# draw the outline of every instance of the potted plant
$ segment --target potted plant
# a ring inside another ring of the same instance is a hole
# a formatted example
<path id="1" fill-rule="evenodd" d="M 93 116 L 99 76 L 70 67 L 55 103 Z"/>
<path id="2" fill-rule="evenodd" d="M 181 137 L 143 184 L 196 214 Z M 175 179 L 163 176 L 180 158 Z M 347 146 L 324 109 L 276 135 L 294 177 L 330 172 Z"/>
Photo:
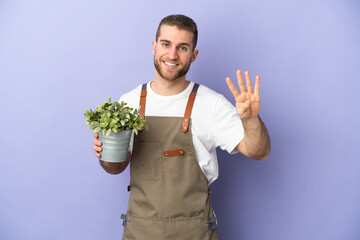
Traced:
<path id="1" fill-rule="evenodd" d="M 138 110 L 125 106 L 128 104 L 123 101 L 120 103 L 116 101 L 112 102 L 110 96 L 107 103 L 106 101 L 101 105 L 97 105 L 95 111 L 85 109 L 86 124 L 90 125 L 88 128 L 93 130 L 94 133 L 99 132 L 99 139 L 102 143 L 102 149 L 100 160 L 111 162 L 121 162 L 126 161 L 127 154 L 132 131 L 136 134 L 143 129 L 148 129 L 148 127 L 139 114 Z"/>

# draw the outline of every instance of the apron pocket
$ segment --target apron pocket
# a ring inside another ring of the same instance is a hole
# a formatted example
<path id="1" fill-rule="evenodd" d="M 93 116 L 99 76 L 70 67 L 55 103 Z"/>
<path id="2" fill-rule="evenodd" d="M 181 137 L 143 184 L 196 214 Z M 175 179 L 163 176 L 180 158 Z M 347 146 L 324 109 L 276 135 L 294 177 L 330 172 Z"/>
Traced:
<path id="1" fill-rule="evenodd" d="M 165 233 L 165 239 L 188 240 L 204 240 L 209 239 L 211 231 L 211 230 L 208 229 L 208 222 L 202 216 L 201 218 L 197 217 L 192 217 L 194 218 L 189 218 L 181 220 L 179 219 L 171 221 L 166 222 Z"/>
<path id="2" fill-rule="evenodd" d="M 161 143 L 152 143 L 146 142 L 148 143 L 137 143 L 132 154 L 132 158 L 130 162 L 130 166 L 132 171 L 139 179 L 146 180 L 162 180 L 163 176 L 163 154 L 161 150 Z"/>
<path id="3" fill-rule="evenodd" d="M 126 240 L 150 240 L 163 239 L 164 231 L 164 224 L 162 221 L 158 221 L 149 219 L 141 218 L 130 215 L 128 215 L 126 227 L 124 229 L 123 238 L 121 239 Z"/>

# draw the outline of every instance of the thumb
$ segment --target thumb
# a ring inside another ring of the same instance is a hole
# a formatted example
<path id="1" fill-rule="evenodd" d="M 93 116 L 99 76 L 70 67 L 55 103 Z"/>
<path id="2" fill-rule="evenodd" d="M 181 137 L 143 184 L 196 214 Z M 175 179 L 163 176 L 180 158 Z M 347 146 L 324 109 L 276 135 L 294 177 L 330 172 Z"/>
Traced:
<path id="1" fill-rule="evenodd" d="M 247 108 L 250 106 L 250 101 L 248 100 L 244 102 L 244 107 Z"/>

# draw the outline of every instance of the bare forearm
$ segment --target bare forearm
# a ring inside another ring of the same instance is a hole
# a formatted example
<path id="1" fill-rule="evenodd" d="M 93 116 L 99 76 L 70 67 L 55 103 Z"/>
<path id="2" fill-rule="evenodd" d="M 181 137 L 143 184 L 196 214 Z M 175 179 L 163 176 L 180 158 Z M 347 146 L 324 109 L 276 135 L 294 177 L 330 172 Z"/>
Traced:
<path id="1" fill-rule="evenodd" d="M 129 162 L 131 158 L 131 154 L 132 153 L 128 152 L 127 158 L 125 162 L 107 162 L 100 160 L 99 159 L 100 164 L 106 172 L 110 173 L 111 174 L 118 174 L 124 171 L 129 163 Z"/>
<path id="2" fill-rule="evenodd" d="M 245 132 L 244 140 L 249 157 L 253 159 L 265 159 L 268 157 L 271 148 L 270 143 L 270 138 L 267 129 L 265 125 L 258 115 L 257 117 L 251 117 L 245 120 L 242 120 Z"/>

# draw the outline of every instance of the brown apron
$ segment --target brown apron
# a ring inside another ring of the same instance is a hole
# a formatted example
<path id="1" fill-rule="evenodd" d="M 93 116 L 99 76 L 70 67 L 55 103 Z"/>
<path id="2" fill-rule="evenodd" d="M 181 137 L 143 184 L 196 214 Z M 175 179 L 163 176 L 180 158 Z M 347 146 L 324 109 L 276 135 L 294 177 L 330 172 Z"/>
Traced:
<path id="1" fill-rule="evenodd" d="M 218 239 L 216 228 L 216 220 L 209 197 L 208 180 L 200 168 L 194 149 L 191 130 L 189 123 L 192 108 L 199 84 L 195 84 L 189 98 L 184 117 L 146 117 L 149 130 L 140 132 L 134 139 L 134 147 L 130 164 L 130 185 L 128 189 L 130 193 L 127 215 L 122 215 L 124 229 L 123 240 L 214 240 Z M 140 103 L 140 114 L 144 118 L 146 98 L 146 83 L 142 89 Z"/>

